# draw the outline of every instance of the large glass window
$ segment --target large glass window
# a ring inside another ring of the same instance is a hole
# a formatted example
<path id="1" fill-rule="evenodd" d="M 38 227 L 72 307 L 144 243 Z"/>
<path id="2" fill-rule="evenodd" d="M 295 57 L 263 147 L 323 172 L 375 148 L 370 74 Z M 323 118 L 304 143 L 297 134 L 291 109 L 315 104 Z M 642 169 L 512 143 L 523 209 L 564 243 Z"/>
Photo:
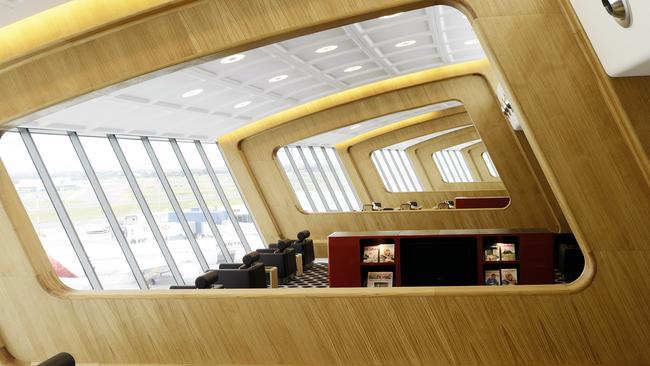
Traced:
<path id="1" fill-rule="evenodd" d="M 202 273 L 202 269 L 185 233 L 178 216 L 175 212 L 170 202 L 141 140 L 137 139 L 119 139 L 120 145 L 154 216 L 162 234 L 186 283 L 193 283 L 195 278 Z"/>
<path id="2" fill-rule="evenodd" d="M 216 225 L 218 232 L 225 244 L 230 254 L 235 261 L 240 261 L 242 257 L 246 254 L 244 244 L 238 234 L 235 226 L 240 224 L 237 222 L 233 223 L 228 214 L 226 207 L 220 198 L 217 189 L 210 177 L 207 169 L 201 157 L 196 145 L 192 142 L 180 142 L 178 144 L 184 158 L 201 193 L 211 214 L 212 220 Z M 210 245 L 216 250 L 217 246 L 215 238 L 211 231 L 205 227 L 201 236 L 200 241 L 210 240 L 201 246 Z M 218 259 L 220 263 L 224 261 L 223 256 Z M 207 226 L 204 222 L 201 226 Z"/>
<path id="3" fill-rule="evenodd" d="M 492 177 L 499 177 L 499 175 L 496 169 L 488 152 L 483 152 L 481 155 L 488 169 L 489 173 Z"/>
<path id="4" fill-rule="evenodd" d="M 133 193 L 109 142 L 106 138 L 90 137 L 80 137 L 81 141 L 91 164 L 94 169 L 103 190 L 120 225 L 122 231 L 150 288 L 166 288 L 175 283 L 168 264 L 167 264 L 152 232 Z"/>
<path id="5" fill-rule="evenodd" d="M 254 250 L 265 246 L 254 222 L 253 217 L 250 213 L 225 161 L 217 144 L 211 143 L 204 143 L 202 146 L 205 152 L 223 190 L 234 212 L 236 219 L 239 223 L 248 242 L 250 247 Z"/>
<path id="6" fill-rule="evenodd" d="M 0 156 L 8 172 L 43 246 L 55 273 L 64 284 L 74 289 L 84 290 L 91 289 L 91 285 L 76 253 L 60 221 L 39 175 L 19 134 L 14 132 L 6 132 L 0 139 Z"/>
<path id="7" fill-rule="evenodd" d="M 473 182 L 474 180 L 464 159 L 461 152 L 457 150 L 442 150 L 434 153 L 432 157 L 436 164 L 444 181 L 449 183 L 462 182 Z"/>
<path id="8" fill-rule="evenodd" d="M 326 153 L 326 157 L 328 158 L 328 164 L 330 164 L 330 168 L 336 172 L 337 181 L 340 182 L 343 187 L 345 194 L 354 210 L 360 210 L 361 208 L 359 200 L 354 191 L 351 185 L 350 181 L 342 167 L 338 156 L 334 148 L 329 147 L 327 148 L 323 148 Z"/>
<path id="9" fill-rule="evenodd" d="M 403 150 L 391 149 L 382 149 L 371 152 L 371 158 L 387 190 L 394 192 L 405 192 L 422 191 L 421 184 L 417 178 L 406 154 Z"/>
<path id="10" fill-rule="evenodd" d="M 240 261 L 247 250 L 264 247 L 260 236 L 216 144 L 203 144 L 198 141 L 177 142 L 173 139 L 150 140 L 145 138 L 108 136 L 104 137 L 79 136 L 72 132 L 33 131 L 21 129 L 17 132 L 6 132 L 0 140 L 0 154 L 55 271 L 63 283 L 74 289 L 109 289 L 166 288 L 174 284 L 191 284 L 203 270 L 225 262 Z"/>
<path id="11" fill-rule="evenodd" d="M 326 212 L 327 210 L 319 193 L 315 182 L 309 174 L 309 168 L 301 155 L 298 147 L 287 147 L 288 156 L 293 162 L 293 166 L 299 179 L 303 181 L 307 191 L 315 208 L 315 212 Z"/>
<path id="12" fill-rule="evenodd" d="M 303 210 L 310 212 L 346 211 L 359 209 L 358 201 L 341 167 L 333 147 L 309 146 L 288 146 L 278 150 L 277 156 L 285 172 Z"/>
<path id="13" fill-rule="evenodd" d="M 56 187 L 57 192 L 64 204 L 67 212 L 74 225 L 74 230 L 83 244 L 86 253 L 104 289 L 119 289 L 138 288 L 135 278 L 116 240 L 104 213 L 91 186 L 68 136 L 64 135 L 40 134 L 33 134 L 33 139 Z"/>

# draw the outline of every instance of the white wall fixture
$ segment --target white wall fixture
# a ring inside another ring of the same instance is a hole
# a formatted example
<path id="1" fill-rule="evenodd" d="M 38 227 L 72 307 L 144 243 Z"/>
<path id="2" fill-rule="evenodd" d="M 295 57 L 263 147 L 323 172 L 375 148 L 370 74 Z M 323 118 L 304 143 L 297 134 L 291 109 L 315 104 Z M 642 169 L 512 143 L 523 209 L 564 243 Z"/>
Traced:
<path id="1" fill-rule="evenodd" d="M 650 0 L 607 0 L 597 1 L 571 0 L 572 5 L 594 48 L 607 74 L 614 77 L 645 76 L 650 75 Z"/>

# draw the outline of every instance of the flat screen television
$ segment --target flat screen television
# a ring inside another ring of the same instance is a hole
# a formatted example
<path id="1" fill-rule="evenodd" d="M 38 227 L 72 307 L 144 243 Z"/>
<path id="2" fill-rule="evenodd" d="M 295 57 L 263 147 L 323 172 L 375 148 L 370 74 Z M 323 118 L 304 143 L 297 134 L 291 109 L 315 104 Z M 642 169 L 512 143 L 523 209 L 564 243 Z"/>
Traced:
<path id="1" fill-rule="evenodd" d="M 401 286 L 452 286 L 477 285 L 477 239 L 472 237 L 438 237 L 434 238 L 401 238 L 400 243 L 401 273 Z"/>

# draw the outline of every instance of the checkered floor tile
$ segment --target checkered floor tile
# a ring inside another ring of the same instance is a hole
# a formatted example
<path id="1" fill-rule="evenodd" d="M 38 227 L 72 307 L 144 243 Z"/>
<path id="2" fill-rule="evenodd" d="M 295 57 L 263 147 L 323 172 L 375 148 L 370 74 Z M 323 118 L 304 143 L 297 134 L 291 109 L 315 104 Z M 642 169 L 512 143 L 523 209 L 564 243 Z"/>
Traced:
<path id="1" fill-rule="evenodd" d="M 324 262 L 315 262 L 312 268 L 304 270 L 303 275 L 298 277 L 284 285 L 279 285 L 280 288 L 325 288 L 329 287 L 328 276 L 328 263 Z"/>
<path id="2" fill-rule="evenodd" d="M 284 285 L 279 285 L 280 288 L 325 288 L 329 287 L 328 274 L 328 262 L 315 262 L 312 268 L 305 270 L 302 276 L 300 276 Z M 564 283 L 566 282 L 563 275 L 559 271 L 555 270 L 555 283 Z"/>

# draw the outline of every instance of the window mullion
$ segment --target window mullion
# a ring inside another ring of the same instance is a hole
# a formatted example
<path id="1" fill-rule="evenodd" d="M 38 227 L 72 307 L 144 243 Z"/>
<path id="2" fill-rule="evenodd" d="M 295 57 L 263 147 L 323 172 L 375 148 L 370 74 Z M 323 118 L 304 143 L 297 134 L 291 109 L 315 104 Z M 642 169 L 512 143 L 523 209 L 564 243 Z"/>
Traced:
<path id="1" fill-rule="evenodd" d="M 194 143 L 210 177 L 217 192 L 222 202 L 237 234 L 244 248 L 247 253 L 251 252 L 251 249 L 247 239 L 233 210 L 222 186 L 218 179 L 214 170 L 200 141 L 196 140 Z"/>
<path id="2" fill-rule="evenodd" d="M 385 156 L 384 154 L 384 150 L 378 150 L 379 152 L 378 154 L 380 158 L 384 161 L 384 165 L 386 169 L 386 173 L 387 177 L 390 177 L 394 192 L 400 192 L 401 190 L 400 186 L 395 176 L 392 171 L 391 167 L 388 162 L 388 160 Z"/>
<path id="3" fill-rule="evenodd" d="M 342 209 L 337 197 L 336 196 L 332 186 L 331 185 L 317 156 L 314 150 L 314 146 L 311 146 L 308 148 L 310 152 L 312 157 L 314 160 L 326 186 L 329 191 L 332 198 L 338 211 L 342 211 Z"/>
<path id="4" fill-rule="evenodd" d="M 352 210 L 354 209 L 353 205 L 351 204 L 350 200 L 336 171 L 327 153 L 326 148 L 321 146 L 321 150 L 323 154 L 329 168 L 333 176 L 336 183 L 339 188 L 344 199 L 348 207 Z"/>
<path id="5" fill-rule="evenodd" d="M 318 210 L 308 189 L 299 170 L 291 152 L 288 147 L 284 147 L 287 157 L 294 172 L 299 182 L 300 186 L 301 186 L 310 206 L 311 212 L 317 212 Z"/>
<path id="6" fill-rule="evenodd" d="M 412 186 L 412 182 L 408 179 L 408 175 L 402 165 L 398 163 L 398 161 L 399 160 L 395 159 L 394 153 L 395 155 L 395 150 L 387 150 L 387 152 L 396 168 L 396 169 L 405 188 L 405 191 L 412 191 L 416 189 Z"/>
<path id="7" fill-rule="evenodd" d="M 303 151 L 303 146 L 297 146 L 298 153 L 303 162 L 303 166 L 305 166 L 309 176 L 313 183 L 318 195 L 321 200 L 326 211 L 332 211 L 322 191 L 320 186 L 317 181 L 314 173 L 311 168 L 307 159 Z"/>
<path id="8" fill-rule="evenodd" d="M 146 137 L 141 137 L 141 140 L 165 192 L 173 208 L 181 226 L 203 271 L 207 271 L 209 267 L 197 241 L 195 236 L 190 227 L 186 217 L 175 195 L 169 182 L 148 138 Z"/>
<path id="9" fill-rule="evenodd" d="M 143 193 L 138 184 L 134 174 L 128 163 L 116 137 L 113 135 L 108 135 L 108 139 L 133 193 L 148 224 L 166 262 L 169 267 L 176 284 L 186 284 L 158 226 Z"/>
<path id="10" fill-rule="evenodd" d="M 389 181 L 387 174 L 384 169 L 379 159 L 379 150 L 376 150 L 378 151 L 374 151 L 371 155 L 371 158 L 373 161 L 380 174 L 380 176 L 384 183 L 384 185 L 388 190 L 392 190 L 392 185 Z"/>
<path id="11" fill-rule="evenodd" d="M 170 143 L 183 172 L 184 173 L 192 191 L 203 214 L 206 220 L 206 221 L 212 232 L 223 255 L 228 263 L 232 263 L 233 259 L 225 244 L 225 243 L 208 207 L 192 173 L 175 139 L 169 139 Z"/>
<path id="12" fill-rule="evenodd" d="M 115 215 L 96 174 L 92 166 L 76 132 L 69 132 L 68 135 L 73 147 L 88 178 L 89 182 L 108 221 L 119 245 L 131 270 L 133 273 L 140 289 L 149 289 L 148 285 L 140 268 Z"/>
<path id="13" fill-rule="evenodd" d="M 409 178 L 417 191 L 421 191 L 423 190 L 421 185 L 419 181 L 415 175 L 415 172 L 411 163 L 404 150 L 399 150 L 398 155 L 404 166 L 407 171 Z"/>

